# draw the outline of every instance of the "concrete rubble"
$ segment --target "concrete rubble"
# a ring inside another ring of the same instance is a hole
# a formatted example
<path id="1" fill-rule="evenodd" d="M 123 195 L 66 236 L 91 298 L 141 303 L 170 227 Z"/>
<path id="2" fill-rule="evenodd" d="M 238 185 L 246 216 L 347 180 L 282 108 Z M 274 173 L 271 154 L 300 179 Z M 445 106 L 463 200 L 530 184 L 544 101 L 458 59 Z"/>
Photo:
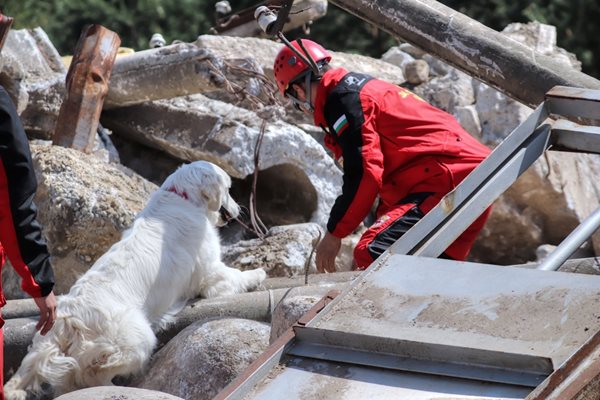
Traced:
<path id="1" fill-rule="evenodd" d="M 269 343 L 269 324 L 245 319 L 223 318 L 210 321 L 198 321 L 184 329 L 165 346 L 155 353 L 147 371 L 139 379 L 135 379 L 132 384 L 135 387 L 169 393 L 185 399 L 210 400 L 264 351 Z"/>
<path id="2" fill-rule="evenodd" d="M 65 92 L 65 78 L 67 70 L 62 62 L 59 54 L 44 31 L 40 28 L 29 30 L 11 30 L 5 43 L 0 60 L 0 82 L 11 95 L 16 106 L 24 126 L 31 137 L 41 139 L 51 139 Z"/>
<path id="3" fill-rule="evenodd" d="M 265 39 L 202 35 L 194 43 L 180 43 L 116 58 L 101 120 L 119 154 L 121 163 L 110 162 L 105 149 L 89 155 L 49 144 L 63 99 L 66 68 L 42 29 L 11 31 L 0 60 L 0 80 L 14 99 L 31 140 L 32 148 L 39 185 L 36 203 L 53 258 L 59 294 L 67 292 L 74 280 L 117 240 L 156 187 L 179 164 L 201 158 L 217 163 L 234 178 L 233 195 L 246 208 L 254 169 L 255 146 L 263 132 L 258 165 L 258 213 L 270 231 L 262 240 L 234 225 L 223 229 L 225 263 L 241 269 L 265 267 L 271 277 L 290 277 L 302 282 L 308 258 L 341 186 L 341 170 L 322 146 L 322 136 L 305 115 L 284 108 L 270 81 L 272 61 L 282 44 Z M 184 309 L 173 326 L 158 335 L 162 344 L 145 379 L 135 381 L 139 388 L 158 390 L 186 399 L 197 391 L 214 394 L 256 357 L 269 342 L 269 323 L 278 303 L 280 307 L 277 328 L 271 328 L 271 340 L 331 287 L 345 287 L 347 280 L 306 287 L 291 293 L 285 288 L 273 288 L 250 294 L 228 307 L 224 300 L 199 300 Z M 551 152 L 532 167 L 496 202 L 491 218 L 472 251 L 471 260 L 503 265 L 533 263 L 545 254 L 542 250 L 559 243 L 570 231 L 600 204 L 600 161 L 597 156 Z M 389 50 L 380 60 L 353 54 L 333 52 L 333 65 L 365 72 L 411 89 L 425 99 L 455 115 L 465 129 L 492 149 L 531 113 L 531 109 L 414 46 L 403 43 Z M 556 33 L 551 26 L 536 24 L 511 24 L 503 34 L 562 62 L 565 68 L 577 71 L 579 61 L 556 45 Z M 33 319 L 29 315 L 8 319 L 4 332 L 7 344 L 5 374 L 8 378 L 20 361 L 33 334 Z M 5 266 L 2 282 L 9 302 L 24 297 L 13 269 Z M 341 272 L 351 270 L 352 250 L 363 227 L 345 241 L 338 267 Z M 600 235 L 581 248 L 578 257 L 600 256 Z M 118 395 L 152 399 L 180 398 L 131 391 Z M 110 389 L 100 388 L 76 398 L 96 398 Z M 597 267 L 573 267 L 572 272 L 598 273 Z M 224 344 L 232 349 L 222 360 L 216 348 Z M 183 384 L 167 379 L 176 368 Z M 244 320 L 219 320 L 226 315 Z M 313 259 L 308 268 L 314 280 Z M 195 373 L 186 376 L 186 366 Z"/>

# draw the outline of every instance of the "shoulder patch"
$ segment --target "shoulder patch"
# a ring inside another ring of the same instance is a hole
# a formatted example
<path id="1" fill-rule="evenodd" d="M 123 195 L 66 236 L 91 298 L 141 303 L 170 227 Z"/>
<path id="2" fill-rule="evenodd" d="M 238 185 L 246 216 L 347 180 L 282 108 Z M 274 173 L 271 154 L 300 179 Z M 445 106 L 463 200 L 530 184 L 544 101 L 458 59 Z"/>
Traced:
<path id="1" fill-rule="evenodd" d="M 333 128 L 336 133 L 337 136 L 340 136 L 343 131 L 347 128 L 348 128 L 349 124 L 348 120 L 345 114 L 342 114 L 336 121 L 333 125 Z"/>

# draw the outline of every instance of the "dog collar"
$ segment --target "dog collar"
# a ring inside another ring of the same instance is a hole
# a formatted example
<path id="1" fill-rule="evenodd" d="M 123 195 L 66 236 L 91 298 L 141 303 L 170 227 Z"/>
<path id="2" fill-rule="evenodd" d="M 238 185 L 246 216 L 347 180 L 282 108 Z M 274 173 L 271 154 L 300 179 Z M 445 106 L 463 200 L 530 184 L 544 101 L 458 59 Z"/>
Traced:
<path id="1" fill-rule="evenodd" d="M 174 188 L 176 187 L 171 187 L 166 190 L 173 193 L 174 193 L 186 200 L 188 200 L 188 196 L 186 192 L 179 192 Z"/>

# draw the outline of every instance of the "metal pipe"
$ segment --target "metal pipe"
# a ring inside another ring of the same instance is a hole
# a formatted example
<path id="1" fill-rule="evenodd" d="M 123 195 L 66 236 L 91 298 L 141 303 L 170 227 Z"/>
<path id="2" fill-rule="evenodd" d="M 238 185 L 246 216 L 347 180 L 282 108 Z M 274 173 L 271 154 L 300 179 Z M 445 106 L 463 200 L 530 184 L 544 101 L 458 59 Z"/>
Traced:
<path id="1" fill-rule="evenodd" d="M 23 299 L 8 300 L 6 305 L 2 309 L 2 316 L 5 320 L 18 318 L 35 317 L 39 316 L 39 311 L 33 299 L 29 298 Z M 334 285 L 351 281 L 360 275 L 361 271 L 347 271 L 325 274 L 309 274 L 307 286 L 315 286 Z M 263 283 L 264 290 L 285 289 L 294 287 L 305 286 L 303 275 L 296 277 L 275 277 L 266 279 Z M 62 296 L 56 296 L 59 303 Z"/>
<path id="2" fill-rule="evenodd" d="M 160 346 L 165 344 L 183 329 L 195 322 L 215 318 L 238 318 L 269 322 L 275 308 L 283 298 L 300 295 L 307 296 L 323 296 L 332 289 L 344 290 L 350 284 L 346 282 L 336 283 L 325 282 L 319 285 L 315 285 L 259 291 L 209 299 L 199 299 L 190 303 L 176 315 L 175 321 L 163 330 L 156 333 Z M 9 379 L 16 370 L 27 353 L 27 348 L 31 343 L 34 335 L 37 318 L 28 317 L 7 319 L 4 328 L 4 363 L 5 379 Z"/>
<path id="3" fill-rule="evenodd" d="M 589 216 L 564 239 L 561 243 L 536 269 L 550 271 L 555 271 L 584 243 L 600 226 L 600 207 L 599 207 Z"/>

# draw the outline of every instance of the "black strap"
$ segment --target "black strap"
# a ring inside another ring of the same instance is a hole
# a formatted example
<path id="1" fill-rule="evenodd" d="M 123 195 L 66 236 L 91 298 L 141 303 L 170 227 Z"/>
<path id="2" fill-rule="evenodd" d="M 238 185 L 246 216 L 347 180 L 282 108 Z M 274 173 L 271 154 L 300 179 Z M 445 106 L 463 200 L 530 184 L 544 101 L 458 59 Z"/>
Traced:
<path id="1" fill-rule="evenodd" d="M 414 204 L 419 205 L 428 197 L 434 193 L 432 192 L 416 192 L 408 195 L 402 199 L 397 203 L 398 205 L 407 204 Z"/>

